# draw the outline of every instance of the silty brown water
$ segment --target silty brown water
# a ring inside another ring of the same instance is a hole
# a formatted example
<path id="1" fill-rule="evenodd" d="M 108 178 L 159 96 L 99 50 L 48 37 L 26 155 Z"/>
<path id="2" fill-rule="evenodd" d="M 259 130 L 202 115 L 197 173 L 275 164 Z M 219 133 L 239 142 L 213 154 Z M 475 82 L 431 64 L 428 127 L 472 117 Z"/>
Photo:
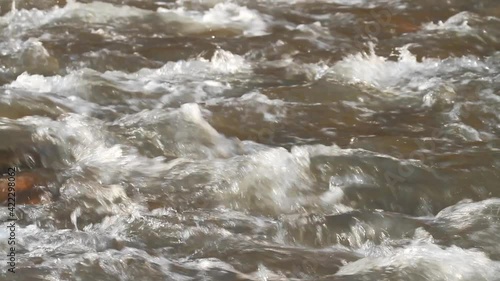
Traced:
<path id="1" fill-rule="evenodd" d="M 499 1 L 344 0 L 168 1 L 140 0 L 73 1 L 55 0 L 0 0 L 0 160 L 2 168 L 16 166 L 20 185 L 37 185 L 35 193 L 18 198 L 16 238 L 16 274 L 8 273 L 8 263 L 1 262 L 0 280 L 454 280 L 500 280 L 500 95 L 500 5 Z M 0 256 L 8 255 L 8 208 L 1 208 Z"/>

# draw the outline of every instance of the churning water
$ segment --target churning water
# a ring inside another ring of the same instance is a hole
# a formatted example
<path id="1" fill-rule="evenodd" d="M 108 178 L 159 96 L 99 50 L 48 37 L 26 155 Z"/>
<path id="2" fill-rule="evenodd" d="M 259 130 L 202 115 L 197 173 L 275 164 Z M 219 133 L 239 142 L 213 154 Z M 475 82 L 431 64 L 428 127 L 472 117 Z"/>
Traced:
<path id="1" fill-rule="evenodd" d="M 16 274 L 7 271 L 9 209 L 0 208 L 0 280 L 246 280 L 419 281 L 430 280 L 471 281 L 500 280 L 500 2 L 496 0 L 253 0 L 104 0 L 0 0 L 0 166 L 17 166 L 20 176 L 36 177 L 41 199 L 16 205 Z"/>

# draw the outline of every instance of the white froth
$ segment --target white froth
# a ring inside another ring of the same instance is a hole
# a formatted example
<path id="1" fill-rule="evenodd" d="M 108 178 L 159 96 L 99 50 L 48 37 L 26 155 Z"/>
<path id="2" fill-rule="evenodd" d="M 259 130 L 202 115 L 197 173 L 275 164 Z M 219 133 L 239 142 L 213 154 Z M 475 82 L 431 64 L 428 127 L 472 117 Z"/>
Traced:
<path id="1" fill-rule="evenodd" d="M 425 242 L 416 242 L 406 247 L 395 250 L 394 253 L 380 257 L 367 257 L 349 264 L 341 268 L 336 275 L 343 276 L 370 276 L 369 280 L 378 279 L 383 276 L 401 279 L 402 278 L 420 280 L 451 280 L 464 281 L 495 280 L 500 269 L 500 263 L 489 259 L 483 252 L 462 249 L 455 246 L 445 248 Z"/>
<path id="2" fill-rule="evenodd" d="M 37 96 L 47 98 L 57 104 L 70 108 L 74 112 L 86 115 L 90 115 L 95 112 L 101 109 L 97 104 L 86 100 L 89 89 L 89 85 L 85 83 L 84 75 L 92 75 L 92 71 L 88 70 L 76 71 L 65 76 L 55 76 L 47 77 L 40 75 L 31 75 L 26 72 L 20 75 L 11 83 L 3 86 L 6 93 L 13 98 L 32 96 Z"/>
<path id="3" fill-rule="evenodd" d="M 436 219 L 439 221 L 453 222 L 453 227 L 460 229 L 464 229 L 469 227 L 470 223 L 475 221 L 479 221 L 484 219 L 488 220 L 492 218 L 500 218 L 500 198 L 492 198 L 477 202 L 460 202 L 455 205 L 446 208 L 442 210 L 436 215 Z"/>
<path id="4" fill-rule="evenodd" d="M 219 105 L 230 108 L 242 108 L 245 112 L 256 113 L 262 115 L 263 121 L 270 122 L 277 122 L 281 120 L 286 117 L 286 109 L 285 102 L 281 100 L 274 99 L 270 99 L 266 96 L 256 91 L 247 93 L 237 98 L 216 98 L 208 100 L 205 104 L 212 105 Z"/>
<path id="5" fill-rule="evenodd" d="M 55 75 L 57 76 L 46 77 L 42 75 L 31 75 L 25 72 L 18 76 L 15 81 L 6 86 L 7 88 L 14 89 L 19 89 L 32 92 L 39 93 L 60 93 L 67 92 L 71 89 L 80 88 L 83 84 L 82 77 L 83 71 L 78 71 L 65 76 Z"/>
<path id="6" fill-rule="evenodd" d="M 49 10 L 45 11 L 36 9 L 28 10 L 13 10 L 0 19 L 0 25 L 8 25 L 7 30 L 8 34 L 15 36 L 19 36 L 25 31 L 62 20 L 71 19 L 78 19 L 88 23 L 108 23 L 113 20 L 121 18 L 142 17 L 153 12 L 151 12 L 128 6 L 118 6 L 107 3 L 97 1 L 86 4 L 77 2 L 73 0 L 69 0 L 63 8 L 56 6 Z"/>
<path id="7" fill-rule="evenodd" d="M 480 77 L 485 74 L 491 74 L 492 72 L 488 65 L 476 57 L 470 57 L 448 58 L 443 60 L 434 58 L 423 58 L 421 62 L 407 49 L 411 46 L 406 45 L 398 49 L 399 53 L 397 61 L 392 61 L 385 57 L 379 56 L 375 54 L 373 44 L 369 53 L 363 52 L 348 56 L 335 64 L 330 71 L 336 76 L 355 83 L 364 83 L 382 90 L 395 89 L 406 91 L 421 91 L 440 86 L 446 82 L 450 76 L 457 75 L 457 72 L 463 72 L 465 68 Z"/>
<path id="8" fill-rule="evenodd" d="M 52 120 L 40 117 L 26 117 L 18 120 L 23 124 L 34 128 L 33 140 L 42 142 L 48 141 L 54 144 L 61 149 L 61 161 L 68 165 L 66 172 L 68 175 L 80 173 L 85 170 L 90 169 L 94 171 L 102 184 L 112 184 L 117 183 L 133 174 L 140 174 L 149 176 L 153 178 L 162 172 L 169 169 L 170 165 L 161 157 L 151 159 L 143 156 L 138 153 L 136 148 L 125 145 L 119 144 L 110 134 L 106 134 L 105 123 L 99 120 L 75 114 L 70 114 L 62 116 L 57 120 Z"/>
<path id="9" fill-rule="evenodd" d="M 282 148 L 275 148 L 257 152 L 249 156 L 245 156 L 240 159 L 234 159 L 236 162 L 225 173 L 227 178 L 232 180 L 230 186 L 230 193 L 226 194 L 231 198 L 228 204 L 237 209 L 255 209 L 266 212 L 270 212 L 274 214 L 287 213 L 297 209 L 304 203 L 300 201 L 307 199 L 302 195 L 308 191 L 312 183 L 312 179 L 307 164 L 310 159 L 294 155 Z"/>
<path id="10" fill-rule="evenodd" d="M 238 29 L 246 36 L 258 36 L 266 34 L 267 24 L 264 16 L 257 11 L 229 2 L 218 3 L 207 11 L 201 11 L 187 10 L 183 8 L 171 9 L 160 8 L 155 12 L 125 5 L 117 5 L 96 1 L 89 3 L 82 3 L 70 0 L 64 7 L 56 6 L 48 10 L 14 10 L 0 18 L 0 26 L 6 26 L 4 33 L 10 36 L 19 36 L 30 30 L 49 24 L 70 19 L 76 19 L 86 23 L 95 24 L 113 24 L 122 25 L 135 18 L 144 18 L 154 15 L 158 15 L 165 25 L 170 25 L 174 22 L 181 23 L 179 31 L 187 33 L 196 33 L 209 31 L 215 29 Z M 107 32 L 96 30 L 106 36 Z"/>
<path id="11" fill-rule="evenodd" d="M 228 182 L 227 190 L 223 191 L 222 203 L 238 210 L 248 210 L 271 215 L 288 214 L 301 211 L 305 208 L 314 208 L 327 210 L 331 212 L 335 210 L 344 210 L 349 209 L 339 203 L 342 195 L 335 191 L 330 191 L 320 194 L 314 193 L 315 180 L 310 169 L 311 157 L 322 155 L 334 155 L 341 149 L 336 146 L 311 145 L 313 146 L 301 146 L 293 147 L 290 153 L 284 148 L 271 148 L 259 150 L 249 155 L 234 157 L 229 161 L 218 167 L 214 176 L 222 183 Z"/>
<path id="12" fill-rule="evenodd" d="M 215 130 L 203 117 L 201 109 L 197 104 L 189 103 L 183 105 L 178 109 L 169 111 L 163 110 L 148 110 L 142 111 L 136 114 L 130 115 L 116 121 L 115 124 L 129 128 L 129 132 L 140 132 L 144 136 L 141 142 L 150 143 L 162 151 L 167 155 L 192 159 L 219 158 L 223 158 L 233 156 L 238 153 L 240 144 L 238 141 L 229 139 L 224 136 Z"/>
<path id="13" fill-rule="evenodd" d="M 192 104 L 183 104 L 180 109 L 181 113 L 188 122 L 191 122 L 195 124 L 201 128 L 206 134 L 212 138 L 218 138 L 222 137 L 203 117 L 200 109 L 198 105 L 194 104 L 190 103 Z"/>
<path id="14" fill-rule="evenodd" d="M 500 225 L 499 221 L 500 215 L 500 199 L 496 198 L 492 198 L 477 202 L 461 202 L 455 205 L 446 208 L 436 215 L 435 223 L 450 236 L 459 238 L 455 243 L 467 245 L 473 245 L 477 248 L 484 249 L 486 253 L 497 255 L 500 253 L 500 247 L 497 240 L 500 239 Z"/>
<path id="15" fill-rule="evenodd" d="M 174 87 L 183 85 L 172 85 L 172 81 L 178 81 L 182 79 L 193 80 L 195 77 L 201 79 L 208 79 L 218 74 L 233 74 L 250 71 L 252 66 L 242 57 L 223 50 L 217 50 L 210 60 L 201 58 L 184 61 L 173 62 L 169 62 L 159 69 L 142 69 L 137 72 L 129 74 L 119 71 L 108 71 L 102 74 L 102 77 L 113 82 L 122 89 L 128 91 L 144 91 L 169 90 Z M 205 84 L 209 86 L 220 86 L 219 82 L 208 80 Z"/>
<path id="16" fill-rule="evenodd" d="M 330 3 L 341 5 L 359 7 L 369 8 L 373 8 L 383 6 L 389 6 L 395 8 L 402 9 L 406 7 L 406 4 L 398 0 L 394 1 L 395 0 L 317 0 L 317 2 Z M 305 3 L 312 1 L 310 0 L 258 0 L 261 2 L 282 2 L 290 4 Z"/>
<path id="17" fill-rule="evenodd" d="M 451 17 L 444 22 L 440 21 L 436 23 L 431 22 L 424 25 L 423 28 L 426 30 L 441 30 L 446 31 L 467 32 L 473 29 L 468 25 L 468 21 L 475 16 L 468 12 L 461 12 Z"/>
<path id="18" fill-rule="evenodd" d="M 246 7 L 237 5 L 238 4 L 227 2 L 223 3 L 218 3 L 207 11 L 201 11 L 187 10 L 183 7 L 175 9 L 158 8 L 158 12 L 165 15 L 166 20 L 170 21 L 171 16 L 176 16 L 177 21 L 198 24 L 198 26 L 191 24 L 191 26 L 185 26 L 185 30 L 193 32 L 220 28 L 229 29 L 237 29 L 242 31 L 245 36 L 258 36 L 266 34 L 267 25 L 264 19 L 264 16 L 255 10 L 251 10 Z"/>
<path id="19" fill-rule="evenodd" d="M 231 83 L 232 75 L 246 74 L 251 73 L 251 65 L 242 57 L 223 50 L 217 50 L 210 60 L 199 58 L 183 61 L 169 62 L 160 68 L 156 69 L 145 68 L 133 73 L 127 73 L 120 71 L 109 71 L 102 73 L 89 69 L 83 69 L 71 72 L 64 76 L 59 75 L 53 76 L 32 75 L 25 73 L 20 75 L 12 82 L 4 87 L 11 90 L 22 90 L 42 94 L 87 100 L 94 95 L 92 87 L 102 85 L 110 85 L 124 91 L 135 93 L 139 92 L 143 94 L 156 94 L 161 95 L 158 106 L 175 102 L 185 103 L 198 102 L 221 95 L 226 90 L 231 89 Z M 124 101 L 134 106 L 135 99 L 128 99 Z M 225 73 L 225 77 L 221 79 L 220 75 Z"/>
<path id="20" fill-rule="evenodd" d="M 292 77 L 296 75 L 304 75 L 308 80 L 313 81 L 317 80 L 321 78 L 328 72 L 329 68 L 325 62 L 321 61 L 317 63 L 305 63 L 296 61 L 288 55 L 284 55 L 284 58 L 279 60 L 267 61 L 260 62 L 260 66 L 268 68 L 282 68 L 286 70 L 287 76 Z M 280 44 L 278 42 L 276 45 Z"/>
<path id="21" fill-rule="evenodd" d="M 19 39 L 13 38 L 11 38 L 7 41 L 0 42 L 0 55 L 5 56 L 14 54 L 25 50 L 31 47 L 41 47 L 43 48 L 45 53 L 47 52 L 41 43 L 41 42 L 34 38 L 31 38 L 25 41 Z"/>

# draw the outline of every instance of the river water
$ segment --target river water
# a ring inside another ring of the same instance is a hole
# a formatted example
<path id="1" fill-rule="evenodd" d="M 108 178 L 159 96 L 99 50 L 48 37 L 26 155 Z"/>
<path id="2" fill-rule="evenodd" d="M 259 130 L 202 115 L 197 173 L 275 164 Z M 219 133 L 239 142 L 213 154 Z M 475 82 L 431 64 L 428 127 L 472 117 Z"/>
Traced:
<path id="1" fill-rule="evenodd" d="M 8 208 L 0 209 L 1 280 L 330 280 L 335 281 L 398 280 L 500 280 L 500 2 L 496 0 L 309 0 L 180 0 L 176 1 L 136 0 L 77 1 L 71 0 L 0 0 L 0 154 L 2 166 L 16 166 L 19 173 L 35 176 L 41 197 L 24 205 L 19 197 L 16 209 L 16 274 L 8 273 Z"/>

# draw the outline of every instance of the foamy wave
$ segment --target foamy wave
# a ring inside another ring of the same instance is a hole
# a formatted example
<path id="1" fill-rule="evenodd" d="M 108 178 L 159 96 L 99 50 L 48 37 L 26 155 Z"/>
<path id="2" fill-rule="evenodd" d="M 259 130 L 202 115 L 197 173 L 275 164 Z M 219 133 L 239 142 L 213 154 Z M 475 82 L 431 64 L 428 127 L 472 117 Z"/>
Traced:
<path id="1" fill-rule="evenodd" d="M 94 171 L 102 184 L 112 184 L 117 183 L 133 174 L 141 174 L 153 177 L 169 168 L 169 164 L 163 163 L 164 159 L 160 157 L 151 159 L 142 156 L 138 154 L 135 148 L 120 144 L 114 136 L 106 130 L 106 126 L 103 121 L 75 114 L 70 114 L 62 117 L 57 120 L 51 120 L 47 118 L 37 117 L 26 117 L 19 120 L 20 123 L 33 128 L 33 139 L 42 142 L 48 142 L 52 143 L 62 150 L 61 161 L 67 164 L 69 168 L 66 173 L 69 175 L 73 174 L 77 174 L 89 169 Z"/>
<path id="2" fill-rule="evenodd" d="M 210 31 L 214 29 L 235 29 L 247 36 L 257 36 L 266 34 L 267 24 L 264 16 L 258 12 L 233 3 L 219 3 L 206 11 L 187 10 L 183 8 L 171 9 L 160 8 L 155 12 L 125 5 L 120 6 L 97 1 L 89 3 L 80 3 L 73 0 L 69 0 L 63 8 L 57 6 L 48 10 L 14 10 L 0 18 L 0 27 L 4 26 L 4 34 L 11 36 L 19 36 L 25 32 L 46 25 L 70 19 L 76 19 L 89 24 L 105 24 L 124 25 L 134 19 L 145 19 L 152 16 L 167 26 L 173 23 L 181 23 L 177 31 L 185 33 L 197 33 Z M 97 31 L 97 33 L 107 34 L 105 30 Z"/>
<path id="3" fill-rule="evenodd" d="M 465 250 L 454 246 L 447 248 L 442 248 L 436 245 L 425 242 L 417 242 L 405 248 L 395 250 L 394 253 L 380 257 L 370 257 L 359 260 L 342 267 L 336 275 L 339 276 L 350 276 L 351 278 L 362 277 L 367 280 L 377 280 L 386 278 L 388 280 L 458 280 L 462 281 L 491 280 L 496 280 L 500 267 L 500 263 L 490 259 L 483 253 L 477 251 Z"/>
<path id="4" fill-rule="evenodd" d="M 31 38 L 25 41 L 17 39 L 11 38 L 10 40 L 2 42 L 0 42 L 0 55 L 5 56 L 14 54 L 25 50 L 31 47 L 32 46 L 39 46 L 42 44 L 37 39 Z"/>
<path id="5" fill-rule="evenodd" d="M 196 32 L 200 32 L 209 29 L 217 28 L 230 29 L 238 29 L 242 31 L 245 36 L 257 36 L 266 34 L 267 25 L 263 16 L 258 12 L 233 3 L 217 3 L 214 7 L 205 12 L 188 10 L 183 8 L 171 9 L 159 8 L 158 12 L 165 15 L 163 16 L 168 19 L 174 14 L 178 21 L 198 24 L 201 26 L 191 25 L 185 27 L 187 31 Z"/>
<path id="6" fill-rule="evenodd" d="M 226 90 L 231 88 L 230 84 L 232 75 L 251 73 L 251 65 L 242 57 L 223 50 L 217 50 L 209 61 L 203 58 L 174 62 L 169 62 L 159 69 L 142 69 L 134 73 L 126 73 L 119 71 L 109 71 L 102 73 L 89 69 L 74 71 L 65 76 L 60 75 L 47 77 L 40 75 L 32 75 L 25 73 L 18 76 L 16 80 L 4 87 L 10 90 L 22 90 L 37 93 L 55 94 L 68 97 L 77 97 L 92 101 L 92 86 L 109 85 L 126 92 L 137 92 L 143 94 L 146 99 L 148 94 L 155 94 L 160 95 L 160 104 L 198 102 L 221 94 Z M 136 99 L 124 99 L 123 102 L 133 104 Z M 224 79 L 219 78 L 220 74 L 228 74 Z"/>
<path id="7" fill-rule="evenodd" d="M 6 30 L 9 34 L 16 36 L 20 35 L 23 31 L 37 28 L 41 26 L 62 20 L 71 19 L 79 19 L 88 23 L 108 23 L 113 20 L 121 18 L 142 17 L 152 13 L 152 12 L 128 6 L 116 6 L 111 4 L 96 1 L 86 4 L 77 2 L 73 0 L 69 0 L 63 8 L 57 6 L 49 10 L 45 11 L 36 9 L 28 10 L 15 10 L 10 12 L 0 19 L 0 25 L 7 25 Z"/>
<path id="8" fill-rule="evenodd" d="M 360 7 L 371 8 L 383 6 L 391 6 L 395 8 L 401 9 L 407 6 L 400 1 L 386 0 L 318 0 L 315 2 L 332 3 L 342 5 Z M 270 1 L 275 2 L 283 2 L 291 4 L 301 3 L 305 3 L 312 2 L 309 0 L 258 0 L 261 2 L 266 2 Z"/>
<path id="9" fill-rule="evenodd" d="M 396 88 L 408 91 L 421 91 L 441 85 L 445 81 L 451 79 L 451 77 L 458 75 L 466 70 L 470 71 L 469 76 L 474 73 L 479 78 L 486 75 L 494 75 L 494 69 L 488 64 L 473 56 L 454 58 L 448 58 L 443 60 L 432 58 L 423 58 L 420 63 L 415 56 L 407 49 L 411 46 L 409 44 L 398 49 L 399 53 L 397 61 L 388 60 L 388 58 L 376 55 L 372 45 L 369 53 L 359 53 L 348 56 L 334 65 L 331 70 L 335 76 L 357 83 L 364 83 L 383 90 L 387 89 Z"/>
<path id="10" fill-rule="evenodd" d="M 48 75 L 52 75 L 59 70 L 59 62 L 56 58 L 52 57 L 39 40 L 34 38 L 30 38 L 24 41 L 16 38 L 9 38 L 9 39 L 3 42 L 0 42 L 0 55 L 3 56 L 2 61 L 2 66 L 0 71 L 10 73 L 17 74 L 26 71 L 32 73 Z"/>
<path id="11" fill-rule="evenodd" d="M 170 62 L 158 69 L 143 69 L 135 73 L 128 75 L 123 75 L 123 72 L 113 71 L 106 72 L 105 75 L 111 76 L 115 75 L 134 78 L 139 77 L 155 78 L 156 77 L 182 75 L 205 75 L 210 73 L 231 74 L 247 71 L 251 69 L 250 64 L 242 57 L 223 50 L 217 50 L 209 61 L 208 59 L 200 58 L 186 61 Z"/>
<path id="12" fill-rule="evenodd" d="M 240 72 L 247 72 L 251 70 L 250 64 L 242 57 L 223 50 L 217 50 L 210 60 L 201 58 L 185 61 L 169 62 L 159 69 L 142 69 L 137 72 L 129 74 L 119 71 L 109 71 L 102 73 L 88 69 L 84 69 L 72 72 L 65 76 L 56 76 L 46 77 L 39 75 L 30 75 L 25 72 L 9 85 L 10 88 L 20 88 L 35 92 L 58 92 L 70 89 L 77 85 L 83 85 L 85 82 L 81 80 L 88 76 L 100 76 L 105 79 L 123 86 L 124 90 L 134 91 L 139 89 L 143 90 L 152 89 L 155 82 L 159 84 L 169 81 L 173 78 L 178 78 L 185 76 L 193 77 L 193 75 L 200 77 L 198 78 L 209 77 L 213 74 L 234 74 Z"/>
<path id="13" fill-rule="evenodd" d="M 203 58 L 185 61 L 169 62 L 159 69 L 142 69 L 135 73 L 128 74 L 120 71 L 110 71 L 103 73 L 101 77 L 110 82 L 123 91 L 153 93 L 163 92 L 171 95 L 164 95 L 161 99 L 162 103 L 168 103 L 176 101 L 185 102 L 198 102 L 205 99 L 209 96 L 220 95 L 223 91 L 232 88 L 227 80 L 231 80 L 230 76 L 224 79 L 216 78 L 221 74 L 230 74 L 247 73 L 251 71 L 251 65 L 242 57 L 223 50 L 217 50 L 209 61 Z"/>
<path id="14" fill-rule="evenodd" d="M 78 71 L 65 76 L 56 75 L 56 76 L 47 77 L 40 75 L 31 75 L 25 72 L 17 77 L 16 80 L 9 84 L 7 88 L 15 90 L 16 89 L 20 89 L 36 93 L 60 93 L 65 92 L 73 88 L 78 88 L 84 85 L 82 76 L 88 71 L 84 70 L 82 71 Z"/>
<path id="15" fill-rule="evenodd" d="M 136 146 L 147 150 L 147 147 L 153 147 L 167 156 L 174 157 L 180 157 L 194 159 L 207 159 L 224 157 L 230 157 L 241 153 L 240 145 L 238 141 L 229 139 L 220 134 L 203 118 L 201 108 L 196 104 L 184 104 L 178 109 L 168 112 L 164 110 L 146 110 L 133 115 L 129 115 L 114 122 L 114 124 L 126 129 L 125 134 Z"/>
<path id="16" fill-rule="evenodd" d="M 237 98 L 229 98 L 211 99 L 205 103 L 208 105 L 219 105 L 230 110 L 234 108 L 239 108 L 246 112 L 256 113 L 263 117 L 263 121 L 270 122 L 277 122 L 283 119 L 286 115 L 286 111 L 285 102 L 278 100 L 274 99 L 270 99 L 266 96 L 257 92 L 251 92 Z"/>
<path id="17" fill-rule="evenodd" d="M 472 245 L 483 250 L 489 254 L 497 256 L 500 254 L 500 248 L 498 241 L 500 238 L 500 207 L 500 199 L 496 198 L 492 198 L 477 202 L 460 202 L 457 204 L 446 208 L 437 214 L 435 219 L 436 227 L 441 234 L 446 233 L 447 237 L 453 237 L 454 243 L 456 245 L 468 248 Z"/>
<path id="18" fill-rule="evenodd" d="M 338 203 L 343 194 L 328 192 L 317 194 L 314 188 L 316 181 L 310 168 L 313 157 L 336 154 L 340 148 L 333 146 L 314 145 L 310 146 L 292 147 L 291 153 L 282 148 L 271 148 L 259 150 L 249 155 L 245 155 L 232 158 L 222 166 L 219 165 L 215 172 L 214 176 L 223 190 L 220 200 L 227 206 L 239 210 L 248 210 L 272 216 L 285 213 L 293 213 L 301 210 L 307 206 L 308 208 L 327 209 L 331 212 L 335 208 L 345 210 L 345 206 Z"/>
<path id="19" fill-rule="evenodd" d="M 444 22 L 440 21 L 437 24 L 432 22 L 424 25 L 423 28 L 426 30 L 443 30 L 448 31 L 467 32 L 473 29 L 467 24 L 470 20 L 475 18 L 475 16 L 468 12 L 461 12 L 451 17 Z"/>

